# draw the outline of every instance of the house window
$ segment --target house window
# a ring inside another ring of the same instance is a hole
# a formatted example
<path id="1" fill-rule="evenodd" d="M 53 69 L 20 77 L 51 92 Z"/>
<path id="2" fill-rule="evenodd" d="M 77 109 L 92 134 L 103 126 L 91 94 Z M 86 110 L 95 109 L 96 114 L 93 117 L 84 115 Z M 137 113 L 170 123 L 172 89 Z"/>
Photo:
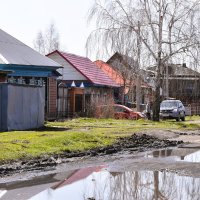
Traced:
<path id="1" fill-rule="evenodd" d="M 9 83 L 16 83 L 16 79 L 13 77 L 9 77 L 8 80 Z"/>
<path id="2" fill-rule="evenodd" d="M 17 82 L 19 83 L 17 84 L 25 84 L 25 81 L 23 77 L 19 77 L 21 78 L 18 78 Z"/>
<path id="3" fill-rule="evenodd" d="M 192 82 L 188 82 L 185 86 L 185 93 L 191 94 L 194 88 L 194 83 Z"/>
<path id="4" fill-rule="evenodd" d="M 35 78 L 33 76 L 29 81 L 30 86 L 31 85 L 35 85 L 36 81 L 35 83 Z"/>

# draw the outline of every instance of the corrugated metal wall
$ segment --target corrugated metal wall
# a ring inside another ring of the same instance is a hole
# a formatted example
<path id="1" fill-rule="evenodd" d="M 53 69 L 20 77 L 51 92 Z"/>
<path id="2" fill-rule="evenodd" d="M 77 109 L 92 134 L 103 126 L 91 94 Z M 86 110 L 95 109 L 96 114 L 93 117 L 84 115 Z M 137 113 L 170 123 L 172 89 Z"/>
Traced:
<path id="1" fill-rule="evenodd" d="M 2 123 L 2 88 L 0 84 L 0 130 L 3 129 L 1 127 L 3 126 Z"/>
<path id="2" fill-rule="evenodd" d="M 43 126 L 44 122 L 44 113 L 45 95 L 45 91 L 44 87 L 25 86 L 5 84 L 0 84 L 0 131 L 15 130 L 23 130 L 37 128 Z"/>
<path id="3" fill-rule="evenodd" d="M 8 95 L 7 84 L 0 84 L 0 131 L 6 130 L 7 124 L 7 118 L 5 117 L 7 114 L 7 106 L 8 100 L 7 102 Z"/>
<path id="4" fill-rule="evenodd" d="M 0 84 L 0 132 L 2 128 L 3 130 L 3 126 L 2 122 L 3 124 L 2 119 L 3 115 L 2 114 L 2 108 L 3 110 L 2 106 L 3 108 L 2 101 L 2 88 Z"/>

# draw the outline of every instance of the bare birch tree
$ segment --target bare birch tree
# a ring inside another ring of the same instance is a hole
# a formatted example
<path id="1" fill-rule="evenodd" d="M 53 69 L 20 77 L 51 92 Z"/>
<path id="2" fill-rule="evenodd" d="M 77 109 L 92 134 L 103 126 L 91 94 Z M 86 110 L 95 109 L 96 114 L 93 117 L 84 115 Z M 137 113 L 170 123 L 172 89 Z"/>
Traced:
<path id="1" fill-rule="evenodd" d="M 51 23 L 49 27 L 44 32 L 40 31 L 38 33 L 35 40 L 34 41 L 34 46 L 35 50 L 36 50 L 40 53 L 44 55 L 45 55 L 55 50 L 59 50 L 60 46 L 59 35 L 58 31 L 57 31 L 54 23 Z"/>
<path id="2" fill-rule="evenodd" d="M 160 92 L 162 84 L 161 83 L 164 69 L 168 64 L 170 62 L 178 62 L 181 56 L 187 56 L 191 53 L 191 49 L 195 47 L 198 43 L 196 39 L 198 28 L 195 23 L 191 20 L 199 6 L 199 0 L 122 0 L 110 0 L 104 1 L 100 0 L 96 0 L 88 18 L 96 20 L 97 29 L 93 31 L 89 37 L 88 42 L 94 46 L 94 42 L 98 43 L 97 48 L 102 51 L 102 47 L 105 47 L 106 51 L 112 50 L 116 42 L 119 38 L 123 38 L 121 47 L 129 52 L 127 53 L 132 57 L 140 55 L 135 53 L 135 42 L 138 38 L 142 44 L 137 49 L 141 54 L 140 65 L 144 67 L 148 63 L 156 66 L 155 90 L 155 96 L 153 106 L 153 120 L 159 121 L 159 116 L 161 96 Z"/>
<path id="3" fill-rule="evenodd" d="M 43 35 L 44 34 L 40 31 L 39 31 L 36 38 L 34 42 L 34 48 L 40 53 L 44 55 L 45 55 L 45 43 Z"/>

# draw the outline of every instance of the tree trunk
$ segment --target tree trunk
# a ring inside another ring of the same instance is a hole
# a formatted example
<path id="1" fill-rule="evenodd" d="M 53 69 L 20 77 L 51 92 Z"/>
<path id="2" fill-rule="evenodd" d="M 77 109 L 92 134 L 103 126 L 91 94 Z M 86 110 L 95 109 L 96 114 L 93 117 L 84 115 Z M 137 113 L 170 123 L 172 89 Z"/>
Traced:
<path id="1" fill-rule="evenodd" d="M 139 75 L 138 75 L 136 79 L 136 108 L 139 113 L 140 111 L 141 97 L 141 79 Z"/>
<path id="2" fill-rule="evenodd" d="M 122 101 L 122 105 L 125 105 L 126 103 L 126 95 L 125 97 L 126 93 L 125 95 L 126 91 L 126 80 L 124 80 L 123 88 L 123 92 L 121 100 Z"/>
<path id="3" fill-rule="evenodd" d="M 160 1 L 159 3 L 159 30 L 158 47 L 157 65 L 157 66 L 156 87 L 155 100 L 153 107 L 153 121 L 159 121 L 160 105 L 161 100 L 160 96 L 161 82 L 161 72 L 163 71 L 162 68 L 162 59 L 161 55 L 162 51 L 162 40 L 163 22 L 162 9 L 162 5 Z"/>
<path id="4" fill-rule="evenodd" d="M 142 111 L 141 110 L 140 105 L 142 103 L 141 100 L 141 84 L 140 69 L 140 59 L 141 47 L 140 32 L 140 23 L 138 20 L 138 27 L 137 42 L 137 66 L 139 71 L 139 75 L 137 75 L 136 80 L 136 107 L 138 112 Z"/>
<path id="5" fill-rule="evenodd" d="M 166 84 L 165 82 L 166 86 L 165 97 L 168 98 L 169 96 L 169 67 L 167 62 L 166 69 Z"/>
<path id="6" fill-rule="evenodd" d="M 157 171 L 155 171 L 153 172 L 154 176 L 154 198 L 152 199 L 158 200 L 159 198 L 159 174 L 158 173 L 160 172 Z"/>
<path id="7" fill-rule="evenodd" d="M 161 95 L 160 96 L 161 82 L 161 66 L 162 68 L 161 61 L 161 57 L 158 62 L 157 76 L 156 79 L 156 89 L 154 102 L 153 107 L 153 121 L 159 121 L 160 117 L 159 115 L 160 111 Z"/>

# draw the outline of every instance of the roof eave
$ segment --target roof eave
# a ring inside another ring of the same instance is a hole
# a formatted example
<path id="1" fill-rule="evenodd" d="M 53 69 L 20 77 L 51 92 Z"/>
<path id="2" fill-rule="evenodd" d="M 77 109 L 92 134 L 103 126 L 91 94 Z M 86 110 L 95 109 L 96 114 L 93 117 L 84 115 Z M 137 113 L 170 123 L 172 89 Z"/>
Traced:
<path id="1" fill-rule="evenodd" d="M 9 67 L 20 67 L 18 66 L 25 67 L 34 67 L 39 68 L 37 67 L 48 68 L 54 70 L 61 68 L 64 68 L 61 66 L 53 66 L 39 65 L 30 65 L 16 64 L 0 64 L 0 66 Z"/>
<path id="2" fill-rule="evenodd" d="M 57 50 L 55 50 L 55 51 L 48 54 L 47 56 L 51 55 L 55 53 L 57 53 L 66 61 L 70 64 L 80 73 L 87 79 L 92 83 L 94 83 L 91 79 L 84 74 L 82 73 L 84 72 L 82 72 L 70 61 L 63 55 L 62 54 L 62 53 Z"/>

